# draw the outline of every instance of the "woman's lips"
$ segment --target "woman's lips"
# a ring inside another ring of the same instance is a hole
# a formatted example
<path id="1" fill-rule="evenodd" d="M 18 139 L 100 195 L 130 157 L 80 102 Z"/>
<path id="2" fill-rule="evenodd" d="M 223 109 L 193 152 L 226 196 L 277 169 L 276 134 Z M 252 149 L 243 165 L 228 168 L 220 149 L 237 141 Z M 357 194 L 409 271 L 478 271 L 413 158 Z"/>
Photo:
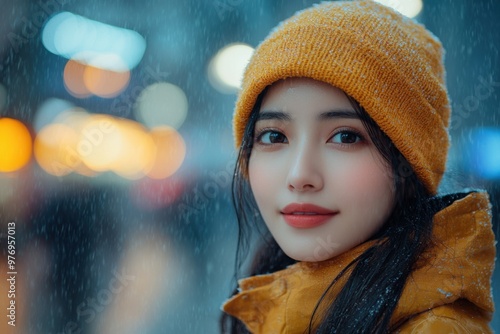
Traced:
<path id="1" fill-rule="evenodd" d="M 311 204 L 305 203 L 301 204 L 297 203 L 293 203 L 288 205 L 281 210 L 281 214 L 282 214 L 286 223 L 291 226 L 297 228 L 312 228 L 323 224 L 338 213 L 338 211 L 335 211 Z"/>

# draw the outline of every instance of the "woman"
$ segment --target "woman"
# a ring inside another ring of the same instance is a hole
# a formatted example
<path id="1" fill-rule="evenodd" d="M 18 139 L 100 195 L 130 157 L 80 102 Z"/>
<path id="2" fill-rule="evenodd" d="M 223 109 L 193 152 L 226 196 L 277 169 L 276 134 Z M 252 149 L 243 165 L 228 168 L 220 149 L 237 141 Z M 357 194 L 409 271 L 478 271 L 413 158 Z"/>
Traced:
<path id="1" fill-rule="evenodd" d="M 282 24 L 258 47 L 247 68 L 234 115 L 234 135 L 240 151 L 234 182 L 234 200 L 240 226 L 240 246 L 244 247 L 248 232 L 264 224 L 263 242 L 254 259 L 250 277 L 240 281 L 239 289 L 222 308 L 229 316 L 223 316 L 223 331 L 237 333 L 384 333 L 389 332 L 486 333 L 493 309 L 490 287 L 495 251 L 487 194 L 475 191 L 437 196 L 438 186 L 444 172 L 448 146 L 449 102 L 445 82 L 441 43 L 422 26 L 373 1 L 326 2 L 300 12 Z"/>

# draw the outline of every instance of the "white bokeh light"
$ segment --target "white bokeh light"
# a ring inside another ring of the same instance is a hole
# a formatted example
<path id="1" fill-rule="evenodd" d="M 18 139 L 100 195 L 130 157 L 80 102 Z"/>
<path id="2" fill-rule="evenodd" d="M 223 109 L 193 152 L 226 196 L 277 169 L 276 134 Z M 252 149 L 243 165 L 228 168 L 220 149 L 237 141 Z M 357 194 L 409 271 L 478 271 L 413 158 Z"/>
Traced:
<path id="1" fill-rule="evenodd" d="M 177 86 L 166 82 L 158 82 L 147 87 L 141 92 L 134 107 L 137 118 L 145 125 L 150 128 L 166 125 L 178 129 L 183 123 L 187 115 L 188 107 L 188 100 L 183 90 Z"/>
<path id="2" fill-rule="evenodd" d="M 384 5 L 392 8 L 404 15 L 411 18 L 415 17 L 422 11 L 423 5 L 422 0 L 375 0 L 375 1 Z"/>
<path id="3" fill-rule="evenodd" d="M 241 86 L 241 82 L 243 75 L 245 69 L 254 51 L 252 47 L 248 45 L 240 43 L 235 43 L 227 46 L 220 50 L 212 59 L 208 68 L 208 78 L 213 87 L 224 93 L 232 93 L 237 91 Z"/>

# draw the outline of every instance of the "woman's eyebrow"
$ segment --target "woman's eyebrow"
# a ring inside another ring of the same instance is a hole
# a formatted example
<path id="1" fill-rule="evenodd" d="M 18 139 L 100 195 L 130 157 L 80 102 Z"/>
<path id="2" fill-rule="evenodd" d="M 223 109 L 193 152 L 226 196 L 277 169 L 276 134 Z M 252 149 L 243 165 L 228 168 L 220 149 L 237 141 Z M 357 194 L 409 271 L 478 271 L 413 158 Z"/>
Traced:
<path id="1" fill-rule="evenodd" d="M 335 118 L 350 119 L 359 119 L 359 117 L 357 113 L 353 110 L 347 109 L 339 109 L 337 110 L 332 110 L 321 113 L 318 117 L 318 120 L 323 120 Z"/>
<path id="2" fill-rule="evenodd" d="M 265 111 L 260 111 L 259 115 L 258 113 L 257 121 L 266 120 L 275 120 L 290 121 L 292 117 L 288 114 L 280 111 L 269 111 L 263 110 Z"/>
<path id="3" fill-rule="evenodd" d="M 346 109 L 332 110 L 320 113 L 317 118 L 321 121 L 328 119 L 336 118 L 349 119 L 359 119 L 359 117 L 354 110 Z M 259 113 L 256 121 L 267 120 L 272 120 L 291 121 L 292 117 L 287 113 L 280 111 L 263 110 Z"/>

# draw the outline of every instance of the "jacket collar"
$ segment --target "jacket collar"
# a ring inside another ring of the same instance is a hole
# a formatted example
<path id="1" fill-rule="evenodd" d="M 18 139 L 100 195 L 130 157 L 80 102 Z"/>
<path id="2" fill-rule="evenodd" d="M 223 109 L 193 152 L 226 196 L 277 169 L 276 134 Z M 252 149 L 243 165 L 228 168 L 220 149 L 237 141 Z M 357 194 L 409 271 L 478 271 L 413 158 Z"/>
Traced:
<path id="1" fill-rule="evenodd" d="M 490 290 L 495 254 L 494 237 L 491 225 L 490 205 L 487 194 L 473 192 L 449 205 L 434 216 L 433 237 L 431 244 L 420 257 L 413 272 L 407 281 L 405 288 L 391 320 L 392 324 L 403 321 L 413 315 L 438 306 L 454 302 L 458 299 L 466 299 L 487 312 L 493 312 L 493 303 Z M 354 249 L 332 259 L 321 262 L 300 262 L 272 274 L 249 277 L 239 281 L 240 291 L 223 305 L 224 311 L 242 320 L 252 333 L 301 333 L 308 328 L 311 315 L 319 299 L 334 278 L 353 260 L 372 245 L 373 241 L 362 244 Z"/>

